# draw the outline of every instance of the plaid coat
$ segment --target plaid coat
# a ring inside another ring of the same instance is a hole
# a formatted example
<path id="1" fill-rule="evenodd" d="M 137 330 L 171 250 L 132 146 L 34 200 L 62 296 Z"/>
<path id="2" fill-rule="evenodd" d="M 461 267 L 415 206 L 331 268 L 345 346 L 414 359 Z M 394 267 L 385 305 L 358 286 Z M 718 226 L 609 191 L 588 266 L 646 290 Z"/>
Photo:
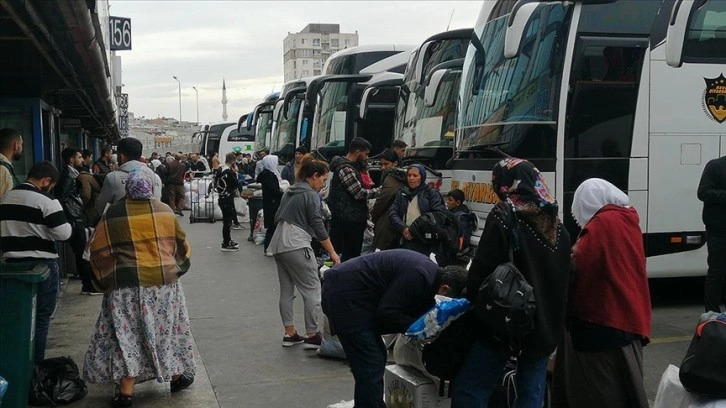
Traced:
<path id="1" fill-rule="evenodd" d="M 144 200 L 135 200 L 123 199 L 109 207 L 98 224 L 94 236 L 89 244 L 90 260 L 93 272 L 93 282 L 97 289 L 107 292 L 118 288 L 159 286 L 176 282 L 179 276 L 187 272 L 190 266 L 191 249 L 175 215 L 169 207 L 156 199 Z"/>

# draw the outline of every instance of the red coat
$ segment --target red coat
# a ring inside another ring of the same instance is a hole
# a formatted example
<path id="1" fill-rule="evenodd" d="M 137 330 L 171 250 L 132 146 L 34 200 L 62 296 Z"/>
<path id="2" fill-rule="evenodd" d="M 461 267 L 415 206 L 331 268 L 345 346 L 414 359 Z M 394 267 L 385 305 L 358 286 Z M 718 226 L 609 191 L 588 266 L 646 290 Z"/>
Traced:
<path id="1" fill-rule="evenodd" d="M 639 226 L 639 218 L 636 209 L 611 205 L 607 205 L 597 212 L 580 233 L 574 250 L 575 272 L 575 280 L 570 313 L 577 318 L 591 323 L 614 328 L 639 335 L 649 341 L 651 321 L 651 307 L 642 232 Z"/>

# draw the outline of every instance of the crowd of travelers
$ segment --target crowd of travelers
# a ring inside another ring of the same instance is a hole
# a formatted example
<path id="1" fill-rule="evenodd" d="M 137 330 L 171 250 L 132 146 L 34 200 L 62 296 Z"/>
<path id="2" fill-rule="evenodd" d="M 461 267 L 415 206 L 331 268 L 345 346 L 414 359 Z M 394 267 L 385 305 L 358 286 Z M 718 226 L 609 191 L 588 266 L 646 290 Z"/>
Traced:
<path id="1" fill-rule="evenodd" d="M 355 382 L 355 407 L 385 407 L 383 380 L 388 350 L 380 335 L 403 332 L 435 303 L 434 295 L 464 297 L 475 305 L 486 281 L 504 265 L 513 264 L 535 293 L 532 329 L 520 338 L 499 330 L 474 309 L 457 320 L 467 334 L 457 339 L 466 350 L 451 382 L 451 407 L 487 407 L 504 367 L 516 358 L 517 407 L 541 407 L 548 388 L 551 406 L 648 407 L 643 380 L 643 347 L 650 342 L 651 311 L 643 241 L 638 213 L 625 193 L 604 179 L 586 179 L 573 194 L 572 214 L 581 230 L 572 238 L 561 221 L 559 205 L 542 174 L 529 160 L 503 157 L 493 168 L 491 185 L 499 200 L 488 215 L 476 249 L 469 244 L 479 221 L 465 203 L 465 193 L 455 188 L 444 196 L 427 183 L 425 166 L 414 163 L 404 167 L 405 143 L 397 141 L 377 157 L 382 174 L 374 178 L 368 166 L 371 144 L 363 138 L 353 138 L 346 154 L 323 162 L 300 147 L 280 172 L 278 157 L 262 150 L 255 156 L 229 152 L 206 159 L 196 154 L 170 153 L 143 158 L 141 142 L 132 138 L 121 139 L 115 152 L 104 148 L 95 163 L 91 152 L 66 147 L 61 153 L 61 170 L 48 161 L 34 163 L 23 183 L 15 177 L 12 164 L 22 153 L 22 135 L 11 129 L 0 129 L 0 248 L 4 262 L 39 262 L 49 266 L 51 278 L 39 285 L 36 317 L 35 361 L 43 360 L 49 324 L 59 286 L 58 242 L 68 242 L 85 295 L 103 294 L 102 306 L 84 363 L 83 376 L 88 382 L 117 384 L 113 407 L 131 407 L 135 384 L 154 379 L 170 382 L 171 392 L 183 390 L 194 382 L 195 368 L 190 325 L 180 278 L 189 270 L 191 250 L 177 217 L 184 207 L 184 180 L 213 173 L 218 203 L 223 215 L 221 251 L 239 250 L 229 231 L 238 225 L 234 200 L 248 183 L 259 182 L 266 233 L 262 253 L 275 259 L 280 287 L 279 310 L 284 331 L 282 347 L 320 348 L 323 313 L 346 354 Z M 723 249 L 718 240 L 723 217 L 713 215 L 726 208 L 726 166 L 723 158 L 708 164 L 697 195 L 705 202 L 704 217 L 709 234 L 709 267 L 706 292 L 706 310 L 718 311 L 724 295 Z M 304 335 L 294 327 L 295 289 L 304 301 Z M 321 275 L 321 260 L 334 264 Z M 372 230 L 372 240 L 364 245 L 366 234 Z M 554 368 L 547 368 L 554 354 Z"/>

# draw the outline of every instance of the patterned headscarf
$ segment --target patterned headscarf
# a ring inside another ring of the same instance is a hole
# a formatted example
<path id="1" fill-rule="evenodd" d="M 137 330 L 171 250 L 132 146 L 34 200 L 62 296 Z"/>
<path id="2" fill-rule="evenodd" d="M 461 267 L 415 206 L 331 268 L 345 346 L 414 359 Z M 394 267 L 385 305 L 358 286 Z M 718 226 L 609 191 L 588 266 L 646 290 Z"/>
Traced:
<path id="1" fill-rule="evenodd" d="M 132 200 L 147 200 L 153 198 L 153 183 L 154 185 L 153 174 L 149 171 L 145 171 L 141 168 L 136 168 L 130 172 L 125 184 L 127 197 Z"/>
<path id="2" fill-rule="evenodd" d="M 551 245 L 555 245 L 557 238 L 557 231 L 560 221 L 558 217 L 558 205 L 544 178 L 537 168 L 531 162 L 518 158 L 506 158 L 495 164 L 492 175 L 492 186 L 501 200 L 507 200 L 511 202 L 518 216 L 528 221 L 548 240 Z"/>

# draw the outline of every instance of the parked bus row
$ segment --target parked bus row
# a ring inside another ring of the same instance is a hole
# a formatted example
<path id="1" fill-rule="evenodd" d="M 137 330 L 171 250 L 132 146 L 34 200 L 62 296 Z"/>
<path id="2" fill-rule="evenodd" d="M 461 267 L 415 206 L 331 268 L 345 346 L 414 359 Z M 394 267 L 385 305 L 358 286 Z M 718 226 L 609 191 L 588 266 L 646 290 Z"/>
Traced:
<path id="1" fill-rule="evenodd" d="M 364 137 L 373 145 L 371 167 L 376 168 L 375 156 L 399 139 L 409 144 L 405 161 L 423 163 L 434 175 L 428 179 L 442 192 L 462 188 L 471 207 L 483 221 L 497 199 L 491 188 L 491 169 L 501 157 L 514 156 L 531 160 L 542 171 L 561 202 L 560 214 L 571 234 L 579 232 L 570 212 L 574 190 L 583 180 L 593 177 L 605 178 L 627 193 L 640 214 L 650 277 L 704 275 L 706 268 L 705 232 L 696 195 L 697 182 L 707 161 L 726 154 L 726 93 L 718 80 L 724 78 L 726 53 L 726 0 L 560 1 L 535 2 L 502 0 L 484 3 L 474 28 L 436 33 L 418 46 L 370 45 L 343 50 L 328 58 L 321 76 L 287 82 L 279 94 L 268 97 L 252 114 L 241 117 L 236 132 L 258 133 L 254 149 L 267 148 L 284 162 L 291 160 L 295 147 L 302 146 L 326 160 L 343 153 L 353 137 Z M 480 232 L 471 237 L 476 246 Z"/>

